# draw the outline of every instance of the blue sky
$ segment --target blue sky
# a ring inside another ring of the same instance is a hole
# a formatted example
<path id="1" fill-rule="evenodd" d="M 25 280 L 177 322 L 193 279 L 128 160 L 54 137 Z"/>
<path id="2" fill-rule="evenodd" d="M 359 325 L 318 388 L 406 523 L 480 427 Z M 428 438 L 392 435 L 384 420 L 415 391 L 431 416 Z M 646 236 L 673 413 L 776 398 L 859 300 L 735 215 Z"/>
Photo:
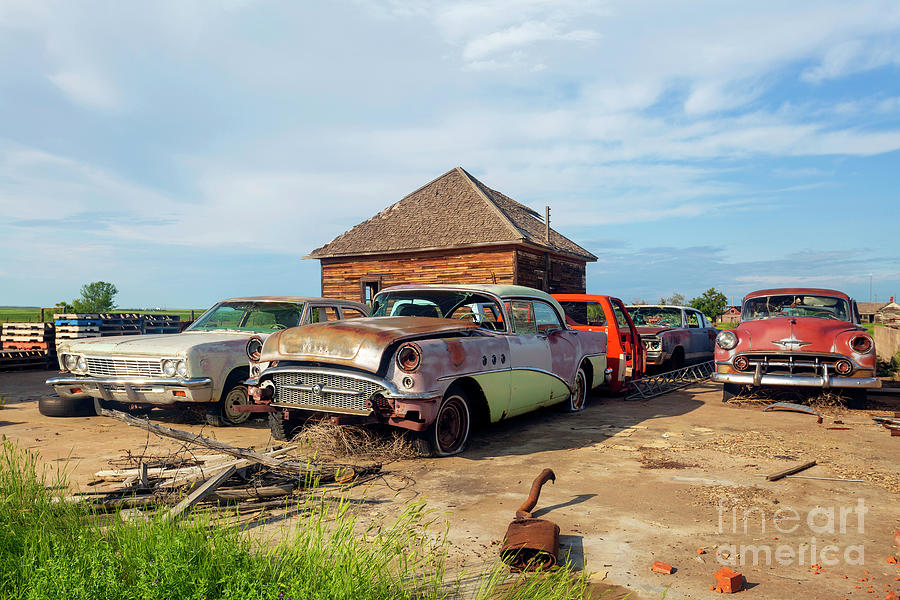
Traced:
<path id="1" fill-rule="evenodd" d="M 896 2 L 574 2 L 570 0 L 285 2 L 254 1 L 109 3 L 0 0 L 0 305 L 46 305 L 75 297 L 82 283 L 100 279 L 116 283 L 121 307 L 205 307 L 221 297 L 254 294 L 318 294 L 319 265 L 300 257 L 458 164 L 495 189 L 540 210 L 550 203 L 554 227 L 601 257 L 588 268 L 588 291 L 653 300 L 676 291 L 691 297 L 714 285 L 732 298 L 762 286 L 799 285 L 834 286 L 868 301 L 870 276 L 879 301 L 900 292 L 900 77 L 900 5 Z"/>

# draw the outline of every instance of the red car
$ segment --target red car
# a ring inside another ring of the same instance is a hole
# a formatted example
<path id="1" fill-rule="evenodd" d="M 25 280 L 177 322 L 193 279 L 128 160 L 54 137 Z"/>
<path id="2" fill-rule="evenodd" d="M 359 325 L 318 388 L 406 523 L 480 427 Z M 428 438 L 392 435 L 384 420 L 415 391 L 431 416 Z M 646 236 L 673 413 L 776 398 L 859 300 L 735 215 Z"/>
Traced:
<path id="1" fill-rule="evenodd" d="M 567 324 L 574 329 L 579 330 L 606 332 L 608 337 L 607 356 L 607 366 L 610 371 L 609 389 L 614 392 L 623 391 L 629 380 L 638 379 L 644 374 L 646 359 L 646 352 L 637 329 L 634 324 L 622 301 L 611 296 L 582 294 L 554 294 L 553 296 L 562 306 L 565 312 Z"/>
<path id="2" fill-rule="evenodd" d="M 881 384 L 876 375 L 876 357 L 873 339 L 859 324 L 860 320 L 856 302 L 845 294 L 836 290 L 808 288 L 763 289 L 749 294 L 743 300 L 741 320 L 735 329 L 722 331 L 717 335 L 715 352 L 716 370 L 711 379 L 724 384 L 723 400 L 729 399 L 746 387 L 786 386 L 820 388 L 838 388 L 857 396 L 865 395 L 865 388 L 877 388 Z"/>

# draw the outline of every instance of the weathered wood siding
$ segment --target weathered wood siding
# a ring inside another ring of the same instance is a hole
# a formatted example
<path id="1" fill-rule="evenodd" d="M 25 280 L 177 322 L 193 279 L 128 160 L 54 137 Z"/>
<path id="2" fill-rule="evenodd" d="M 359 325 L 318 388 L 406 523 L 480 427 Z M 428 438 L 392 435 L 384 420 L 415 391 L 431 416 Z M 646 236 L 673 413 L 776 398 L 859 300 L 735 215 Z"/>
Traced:
<path id="1" fill-rule="evenodd" d="M 452 250 L 359 257 L 330 258 L 322 259 L 322 296 L 361 301 L 361 280 L 380 279 L 380 288 L 403 284 L 513 284 L 515 277 L 515 249 L 507 247 L 465 250 Z"/>
<path id="2" fill-rule="evenodd" d="M 551 254 L 548 260 L 547 254 L 523 249 L 516 249 L 517 277 L 515 283 L 526 286 L 544 290 L 553 293 L 586 293 L 586 271 L 584 262 L 562 258 Z"/>

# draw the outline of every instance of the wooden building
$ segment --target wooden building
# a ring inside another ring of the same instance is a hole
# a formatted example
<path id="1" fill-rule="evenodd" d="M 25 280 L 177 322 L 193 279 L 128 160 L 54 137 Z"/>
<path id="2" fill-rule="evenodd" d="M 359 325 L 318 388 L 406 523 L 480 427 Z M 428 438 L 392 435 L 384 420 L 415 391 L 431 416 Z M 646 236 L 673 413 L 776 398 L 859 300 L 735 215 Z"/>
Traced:
<path id="1" fill-rule="evenodd" d="M 552 229 L 539 213 L 486 186 L 463 169 L 457 167 L 425 185 L 374 216 L 313 251 L 306 257 L 321 260 L 322 296 L 369 302 L 377 291 L 385 287 L 407 283 L 456 284 L 488 283 L 525 285 L 554 293 L 585 293 L 585 263 L 597 261 L 597 257 Z"/>
<path id="2" fill-rule="evenodd" d="M 735 324 L 740 322 L 741 314 L 741 306 L 727 306 L 723 313 L 717 316 L 715 320 L 716 322 L 725 323 L 731 323 Z"/>
<path id="3" fill-rule="evenodd" d="M 889 302 L 885 303 L 871 302 L 858 302 L 857 304 L 862 323 L 882 323 L 886 324 L 900 322 L 900 306 L 892 296 Z"/>

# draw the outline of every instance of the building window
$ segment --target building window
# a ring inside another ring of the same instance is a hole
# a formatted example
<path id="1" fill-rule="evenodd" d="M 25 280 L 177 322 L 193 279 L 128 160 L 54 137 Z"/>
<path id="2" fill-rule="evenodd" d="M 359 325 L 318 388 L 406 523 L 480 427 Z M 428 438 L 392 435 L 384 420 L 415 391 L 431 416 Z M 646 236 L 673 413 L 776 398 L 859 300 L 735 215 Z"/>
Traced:
<path id="1" fill-rule="evenodd" d="M 361 292 L 360 301 L 371 306 L 374 297 L 381 288 L 381 279 L 362 279 L 360 284 L 361 286 Z"/>

